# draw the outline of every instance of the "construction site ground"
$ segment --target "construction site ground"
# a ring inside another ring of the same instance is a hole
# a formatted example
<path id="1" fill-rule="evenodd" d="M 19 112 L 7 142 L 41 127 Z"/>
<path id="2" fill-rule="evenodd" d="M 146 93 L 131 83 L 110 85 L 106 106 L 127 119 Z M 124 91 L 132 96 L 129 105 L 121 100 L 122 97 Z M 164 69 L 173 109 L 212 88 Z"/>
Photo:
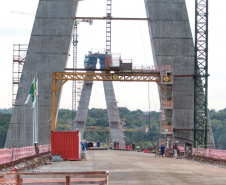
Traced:
<path id="1" fill-rule="evenodd" d="M 162 185 L 170 184 L 174 185 L 176 184 L 180 185 L 191 184 L 204 184 L 208 185 L 219 184 L 226 185 L 226 168 L 221 168 L 213 165 L 203 164 L 189 160 L 171 158 L 159 157 L 155 157 L 155 155 L 150 153 L 145 153 L 133 151 L 109 150 L 87 150 L 87 160 L 77 161 L 72 161 L 54 162 L 51 164 L 38 167 L 33 171 L 52 172 L 66 172 L 93 171 L 101 171 L 105 170 L 109 171 L 109 185 L 123 185 L 127 184 L 136 185 Z"/>

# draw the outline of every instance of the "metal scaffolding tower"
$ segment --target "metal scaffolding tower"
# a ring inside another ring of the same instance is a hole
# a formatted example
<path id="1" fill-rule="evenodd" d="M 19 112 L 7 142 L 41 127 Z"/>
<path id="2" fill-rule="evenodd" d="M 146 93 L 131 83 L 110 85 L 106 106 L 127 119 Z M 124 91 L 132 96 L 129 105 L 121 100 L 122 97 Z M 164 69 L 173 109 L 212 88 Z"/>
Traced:
<path id="1" fill-rule="evenodd" d="M 197 142 L 194 144 L 202 145 L 206 147 L 207 145 L 207 136 L 208 128 L 207 130 L 208 110 L 208 75 L 209 77 L 208 70 L 208 0 L 196 0 L 196 5 L 195 28 L 195 71 L 194 75 L 195 83 L 195 101 L 194 103 L 195 107 L 194 122 L 194 140 Z"/>
<path id="2" fill-rule="evenodd" d="M 20 81 L 21 76 L 23 67 L 25 60 L 26 55 L 28 46 L 27 44 L 14 44 L 13 47 L 13 62 L 12 79 L 12 106 L 16 105 L 15 104 L 16 97 L 18 88 Z"/>
<path id="3" fill-rule="evenodd" d="M 85 22 L 90 24 L 91 26 L 93 22 L 92 19 L 88 20 L 89 19 L 82 19 L 80 20 L 75 20 L 74 24 L 73 37 L 73 42 L 72 40 L 73 46 L 73 72 L 75 72 L 75 70 L 77 67 L 77 54 L 78 38 L 78 26 L 79 22 Z M 77 81 L 73 81 L 72 84 L 72 122 L 75 118 L 75 116 L 77 107 L 77 103 L 79 98 L 78 97 L 78 93 L 81 93 L 79 89 L 80 87 Z"/>

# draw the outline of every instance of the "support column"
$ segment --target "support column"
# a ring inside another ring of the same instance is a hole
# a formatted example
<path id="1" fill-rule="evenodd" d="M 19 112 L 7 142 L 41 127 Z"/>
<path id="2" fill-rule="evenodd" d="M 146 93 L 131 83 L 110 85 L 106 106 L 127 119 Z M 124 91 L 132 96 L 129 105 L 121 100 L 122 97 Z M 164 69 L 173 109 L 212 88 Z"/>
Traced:
<path id="1" fill-rule="evenodd" d="M 116 141 L 118 140 L 121 148 L 125 148 L 125 145 L 121 123 L 119 116 L 117 104 L 114 91 L 113 84 L 111 81 L 103 81 L 105 96 L 107 108 L 109 124 L 111 135 L 112 142 Z"/>
<path id="2" fill-rule="evenodd" d="M 28 104 L 24 105 L 30 89 L 34 75 L 37 72 L 39 84 L 39 98 L 38 102 L 39 116 L 38 123 L 39 121 L 39 145 L 48 144 L 50 143 L 51 126 L 52 88 L 52 72 L 63 72 L 65 68 L 68 59 L 70 48 L 74 24 L 74 19 L 76 12 L 78 1 L 72 0 L 40 0 L 34 22 L 27 53 L 21 77 L 14 108 L 13 110 L 7 135 L 5 147 L 9 148 L 14 147 L 33 146 L 32 140 L 33 136 L 32 131 L 32 122 L 33 116 L 31 106 L 31 100 Z M 56 111 L 58 110 L 61 91 L 56 93 Z"/>

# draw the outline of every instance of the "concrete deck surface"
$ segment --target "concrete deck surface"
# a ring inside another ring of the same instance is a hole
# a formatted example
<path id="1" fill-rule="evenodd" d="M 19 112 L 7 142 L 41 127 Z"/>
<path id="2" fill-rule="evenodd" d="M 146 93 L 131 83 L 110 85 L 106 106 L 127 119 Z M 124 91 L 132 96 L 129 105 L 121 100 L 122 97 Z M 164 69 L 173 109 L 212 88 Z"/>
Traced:
<path id="1" fill-rule="evenodd" d="M 205 164 L 202 164 L 187 160 L 170 158 L 166 158 L 156 157 L 152 154 L 133 151 L 100 150 L 96 150 L 92 151 L 87 151 L 87 161 L 73 161 L 55 162 L 51 165 L 47 165 L 39 167 L 34 170 L 39 171 L 63 172 L 80 171 L 86 171 L 109 170 L 109 185 L 123 185 L 127 184 L 136 185 L 167 185 L 167 184 L 171 185 L 200 184 L 212 185 L 215 184 L 226 184 L 226 168 L 221 168 Z"/>

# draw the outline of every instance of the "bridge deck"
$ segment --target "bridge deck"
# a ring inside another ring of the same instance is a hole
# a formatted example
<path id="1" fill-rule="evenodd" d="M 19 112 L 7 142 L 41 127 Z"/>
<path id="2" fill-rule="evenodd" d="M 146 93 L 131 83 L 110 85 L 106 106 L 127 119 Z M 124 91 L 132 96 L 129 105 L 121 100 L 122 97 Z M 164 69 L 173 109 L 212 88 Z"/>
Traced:
<path id="1" fill-rule="evenodd" d="M 127 151 L 105 150 L 93 150 L 91 151 L 87 151 L 87 161 L 72 161 L 56 162 L 51 165 L 42 166 L 35 169 L 35 170 L 40 171 L 62 172 L 83 171 L 99 171 L 105 170 L 109 171 L 109 185 L 123 185 L 127 184 L 132 185 L 148 184 L 146 185 L 154 184 L 152 185 L 170 184 L 174 185 L 176 184 L 180 185 L 191 184 L 207 184 L 205 185 L 214 184 L 225 184 L 226 180 L 226 169 L 204 164 L 196 163 L 191 161 L 179 159 L 154 157 L 153 154 L 137 152 Z"/>

